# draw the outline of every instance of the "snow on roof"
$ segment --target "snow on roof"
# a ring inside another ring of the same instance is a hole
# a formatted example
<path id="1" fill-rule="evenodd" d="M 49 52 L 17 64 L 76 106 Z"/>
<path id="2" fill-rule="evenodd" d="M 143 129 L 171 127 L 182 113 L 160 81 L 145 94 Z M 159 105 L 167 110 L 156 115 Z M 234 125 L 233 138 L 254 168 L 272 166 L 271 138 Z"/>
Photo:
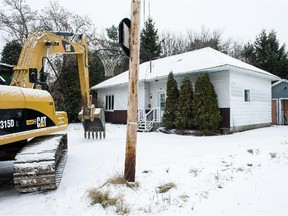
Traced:
<path id="1" fill-rule="evenodd" d="M 151 61 L 146 62 L 139 65 L 139 81 L 152 80 L 167 77 L 172 70 L 174 75 L 181 74 L 201 72 L 212 72 L 219 71 L 227 69 L 236 68 L 240 69 L 261 75 L 271 80 L 279 80 L 280 78 L 270 73 L 236 59 L 225 54 L 219 51 L 217 51 L 209 47 L 180 54 L 159 59 Z M 129 71 L 126 71 L 118 75 L 100 83 L 96 85 L 91 88 L 93 90 L 110 87 L 118 85 L 127 84 Z"/>

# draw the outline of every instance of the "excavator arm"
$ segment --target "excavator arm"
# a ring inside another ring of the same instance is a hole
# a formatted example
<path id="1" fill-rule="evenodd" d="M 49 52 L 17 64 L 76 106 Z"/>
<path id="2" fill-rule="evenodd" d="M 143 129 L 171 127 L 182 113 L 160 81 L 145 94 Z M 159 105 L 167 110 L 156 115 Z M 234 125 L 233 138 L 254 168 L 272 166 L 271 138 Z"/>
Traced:
<path id="1" fill-rule="evenodd" d="M 79 43 L 85 47 L 85 53 L 77 55 L 78 67 L 80 83 L 82 102 L 82 109 L 79 113 L 78 117 L 81 121 L 83 125 L 84 129 L 84 137 L 90 139 L 90 134 L 94 138 L 102 137 L 105 138 L 105 117 L 103 109 L 95 107 L 92 103 L 92 97 L 89 93 L 89 81 L 88 62 L 88 58 L 87 43 L 83 36 L 79 38 Z"/>
<path id="2" fill-rule="evenodd" d="M 17 64 L 14 68 L 14 73 L 11 84 L 13 86 L 28 88 L 41 88 L 41 84 L 45 83 L 47 76 L 44 72 L 48 56 L 58 54 L 76 55 L 77 57 L 79 78 L 81 92 L 82 108 L 78 116 L 82 123 L 84 128 L 84 136 L 90 138 L 90 133 L 94 139 L 94 137 L 105 137 L 105 118 L 103 109 L 95 107 L 92 103 L 92 98 L 90 94 L 88 62 L 88 47 L 86 39 L 84 35 L 74 35 L 73 33 L 61 32 L 36 32 L 28 38 L 22 50 Z M 65 39 L 69 36 L 77 37 L 75 42 Z"/>

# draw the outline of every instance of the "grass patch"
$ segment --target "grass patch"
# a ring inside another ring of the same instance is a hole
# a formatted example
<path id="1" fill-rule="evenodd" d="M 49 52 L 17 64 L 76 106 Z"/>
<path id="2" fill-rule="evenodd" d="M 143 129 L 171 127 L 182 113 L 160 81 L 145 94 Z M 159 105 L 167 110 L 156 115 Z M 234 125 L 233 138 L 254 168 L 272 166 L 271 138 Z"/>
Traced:
<path id="1" fill-rule="evenodd" d="M 107 184 L 108 183 L 115 185 L 123 185 L 127 183 L 127 181 L 124 177 L 124 176 L 119 173 L 116 174 L 112 177 L 107 180 Z"/>
<path id="2" fill-rule="evenodd" d="M 124 204 L 123 199 L 121 199 L 121 201 L 120 199 L 118 203 L 117 201 L 116 209 L 116 213 L 120 215 L 126 215 L 130 213 L 131 211 L 131 209 Z"/>
<path id="3" fill-rule="evenodd" d="M 99 204 L 105 209 L 106 207 L 113 206 L 115 207 L 115 212 L 120 215 L 125 215 L 130 213 L 131 209 L 124 203 L 124 199 L 123 195 L 119 195 L 115 197 L 112 197 L 108 191 L 103 192 L 98 189 L 91 189 L 88 195 L 91 201 L 91 205 Z"/>
<path id="4" fill-rule="evenodd" d="M 128 182 L 127 181 L 126 186 L 132 189 L 138 189 L 140 185 L 139 182 L 135 181 L 137 182 Z"/>
<path id="5" fill-rule="evenodd" d="M 95 205 L 96 204 L 101 204 L 103 208 L 105 208 L 109 206 L 115 206 L 117 202 L 118 198 L 119 197 L 111 197 L 109 191 L 107 191 L 103 192 L 97 189 L 94 189 L 90 190 L 88 195 L 91 201 L 91 204 Z"/>
<path id="6" fill-rule="evenodd" d="M 165 193 L 171 189 L 174 188 L 176 188 L 176 184 L 172 183 L 174 182 L 171 182 L 158 186 L 158 192 L 161 193 Z"/>
<path id="7" fill-rule="evenodd" d="M 140 185 L 139 182 L 135 181 L 137 182 L 129 182 L 125 179 L 123 175 L 119 173 L 115 174 L 114 176 L 107 180 L 107 182 L 103 185 L 110 183 L 108 184 L 119 185 L 125 185 L 130 188 L 134 189 L 138 189 Z"/>

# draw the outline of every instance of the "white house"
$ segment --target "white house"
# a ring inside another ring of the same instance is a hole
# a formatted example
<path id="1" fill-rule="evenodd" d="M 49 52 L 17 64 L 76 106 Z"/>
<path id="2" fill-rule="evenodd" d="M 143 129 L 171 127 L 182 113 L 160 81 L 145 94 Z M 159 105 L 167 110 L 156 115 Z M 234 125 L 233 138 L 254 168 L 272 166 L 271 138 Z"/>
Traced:
<path id="1" fill-rule="evenodd" d="M 139 69 L 138 113 L 140 121 L 145 122 L 145 129 L 150 128 L 148 123 L 152 122 L 160 122 L 164 111 L 166 94 L 166 85 L 168 74 L 172 71 L 179 87 L 184 76 L 189 76 L 194 87 L 197 77 L 206 73 L 208 74 L 217 94 L 218 99 L 218 103 L 223 119 L 220 126 L 233 132 L 238 131 L 271 125 L 271 81 L 279 80 L 279 77 L 260 69 L 231 57 L 223 53 L 208 47 L 197 50 L 163 58 L 140 64 Z M 122 123 L 127 123 L 128 85 L 128 71 L 127 71 L 98 84 L 90 89 L 97 91 L 98 99 L 102 101 L 105 109 L 105 114 L 107 122 Z"/>

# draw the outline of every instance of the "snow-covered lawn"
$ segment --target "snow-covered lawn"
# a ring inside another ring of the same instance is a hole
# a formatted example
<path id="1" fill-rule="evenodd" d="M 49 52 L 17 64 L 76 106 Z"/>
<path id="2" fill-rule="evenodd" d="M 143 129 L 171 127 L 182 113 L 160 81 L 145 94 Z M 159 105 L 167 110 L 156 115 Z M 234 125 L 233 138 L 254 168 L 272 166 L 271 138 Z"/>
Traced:
<path id="1" fill-rule="evenodd" d="M 116 215 L 116 206 L 104 208 L 100 204 L 92 205 L 88 195 L 88 191 L 95 188 L 103 192 L 107 192 L 123 201 L 122 206 L 130 210 L 129 215 L 205 215 L 210 214 L 225 215 L 288 215 L 288 126 L 276 126 L 221 136 L 200 137 L 166 134 L 154 132 L 150 133 L 138 133 L 136 179 L 139 187 L 133 189 L 124 185 L 115 185 L 107 183 L 107 180 L 123 174 L 124 166 L 126 138 L 126 126 L 107 124 L 107 135 L 105 140 L 87 140 L 83 138 L 83 130 L 81 124 L 71 124 L 68 130 L 68 159 L 61 183 L 58 190 L 38 193 L 18 194 L 12 186 L 0 187 L 0 215 Z M 165 193 L 159 193 L 158 187 L 166 183 L 173 183 L 177 186 Z M 4 171 L 9 171 L 12 163 L 0 163 L 0 177 Z"/>

